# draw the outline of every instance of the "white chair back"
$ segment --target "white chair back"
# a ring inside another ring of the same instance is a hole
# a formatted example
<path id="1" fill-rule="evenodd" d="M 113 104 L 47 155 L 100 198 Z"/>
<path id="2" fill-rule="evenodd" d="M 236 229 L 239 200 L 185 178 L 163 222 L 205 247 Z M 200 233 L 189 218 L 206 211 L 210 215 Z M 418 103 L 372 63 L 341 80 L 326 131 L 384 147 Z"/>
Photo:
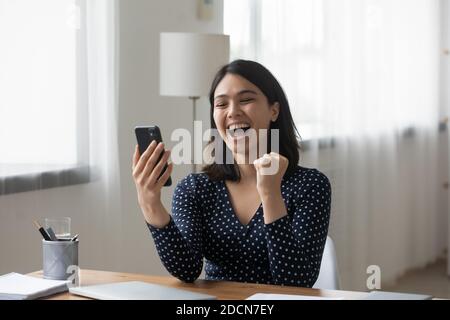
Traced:
<path id="1" fill-rule="evenodd" d="M 335 248 L 333 240 L 327 235 L 327 238 L 321 262 L 320 272 L 317 280 L 313 287 L 319 289 L 325 289 L 338 290 L 340 289 L 339 278 Z"/>

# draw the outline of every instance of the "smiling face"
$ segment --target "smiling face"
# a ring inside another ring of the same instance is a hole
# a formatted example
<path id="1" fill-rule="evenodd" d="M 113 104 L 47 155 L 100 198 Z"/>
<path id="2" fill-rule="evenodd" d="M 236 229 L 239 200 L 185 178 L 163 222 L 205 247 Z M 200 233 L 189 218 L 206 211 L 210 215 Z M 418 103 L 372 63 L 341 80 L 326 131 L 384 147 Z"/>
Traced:
<path id="1" fill-rule="evenodd" d="M 256 148 L 254 144 L 259 141 L 256 139 L 248 139 L 247 131 L 249 129 L 254 129 L 258 138 L 260 129 L 270 129 L 270 122 L 277 119 L 279 112 L 279 105 L 277 102 L 270 105 L 267 98 L 259 88 L 249 81 L 238 75 L 227 73 L 217 86 L 214 93 L 213 117 L 218 131 L 224 141 L 235 156 L 244 149 L 247 155 L 249 148 Z M 246 141 L 245 147 L 241 149 L 236 146 Z"/>

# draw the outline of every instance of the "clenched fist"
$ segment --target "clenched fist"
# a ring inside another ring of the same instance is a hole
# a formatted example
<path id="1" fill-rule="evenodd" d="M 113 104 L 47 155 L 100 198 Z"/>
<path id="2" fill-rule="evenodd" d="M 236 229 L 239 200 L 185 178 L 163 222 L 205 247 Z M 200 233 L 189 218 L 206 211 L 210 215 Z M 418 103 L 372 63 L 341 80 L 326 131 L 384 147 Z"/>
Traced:
<path id="1" fill-rule="evenodd" d="M 255 160 L 253 163 L 257 172 L 257 190 L 261 197 L 267 196 L 276 192 L 280 193 L 282 179 L 287 169 L 289 162 L 287 158 L 277 153 L 271 152 L 270 154 L 266 154 L 262 157 Z"/>

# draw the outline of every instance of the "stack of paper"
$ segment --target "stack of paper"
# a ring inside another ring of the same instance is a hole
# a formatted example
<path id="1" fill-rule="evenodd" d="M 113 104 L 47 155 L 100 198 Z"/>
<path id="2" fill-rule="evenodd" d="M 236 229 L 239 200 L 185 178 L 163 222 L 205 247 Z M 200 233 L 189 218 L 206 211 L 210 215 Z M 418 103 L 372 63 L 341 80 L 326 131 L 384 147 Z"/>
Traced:
<path id="1" fill-rule="evenodd" d="M 68 290 L 67 285 L 70 281 L 49 280 L 28 276 L 16 273 L 10 273 L 0 277 L 0 300 L 25 300 L 36 299 L 40 297 L 51 295 Z"/>
<path id="2" fill-rule="evenodd" d="M 344 298 L 342 297 L 332 297 L 310 296 L 302 295 L 280 294 L 273 294 L 261 293 L 257 293 L 245 299 L 248 300 L 341 300 Z"/>

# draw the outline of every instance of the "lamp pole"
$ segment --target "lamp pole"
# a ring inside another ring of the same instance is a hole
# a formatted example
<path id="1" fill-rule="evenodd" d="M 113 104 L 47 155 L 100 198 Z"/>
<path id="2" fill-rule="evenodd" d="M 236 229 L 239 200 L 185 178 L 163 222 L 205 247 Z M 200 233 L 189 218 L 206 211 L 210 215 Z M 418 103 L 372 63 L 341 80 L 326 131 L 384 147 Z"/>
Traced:
<path id="1" fill-rule="evenodd" d="M 193 110 L 192 117 L 193 117 L 192 124 L 192 138 L 191 153 L 192 169 L 193 173 L 196 173 L 195 154 L 194 156 L 195 148 L 195 130 L 196 110 L 196 104 L 197 100 L 201 97 L 197 96 L 189 96 L 189 100 L 190 98 L 192 101 L 193 106 Z"/>

